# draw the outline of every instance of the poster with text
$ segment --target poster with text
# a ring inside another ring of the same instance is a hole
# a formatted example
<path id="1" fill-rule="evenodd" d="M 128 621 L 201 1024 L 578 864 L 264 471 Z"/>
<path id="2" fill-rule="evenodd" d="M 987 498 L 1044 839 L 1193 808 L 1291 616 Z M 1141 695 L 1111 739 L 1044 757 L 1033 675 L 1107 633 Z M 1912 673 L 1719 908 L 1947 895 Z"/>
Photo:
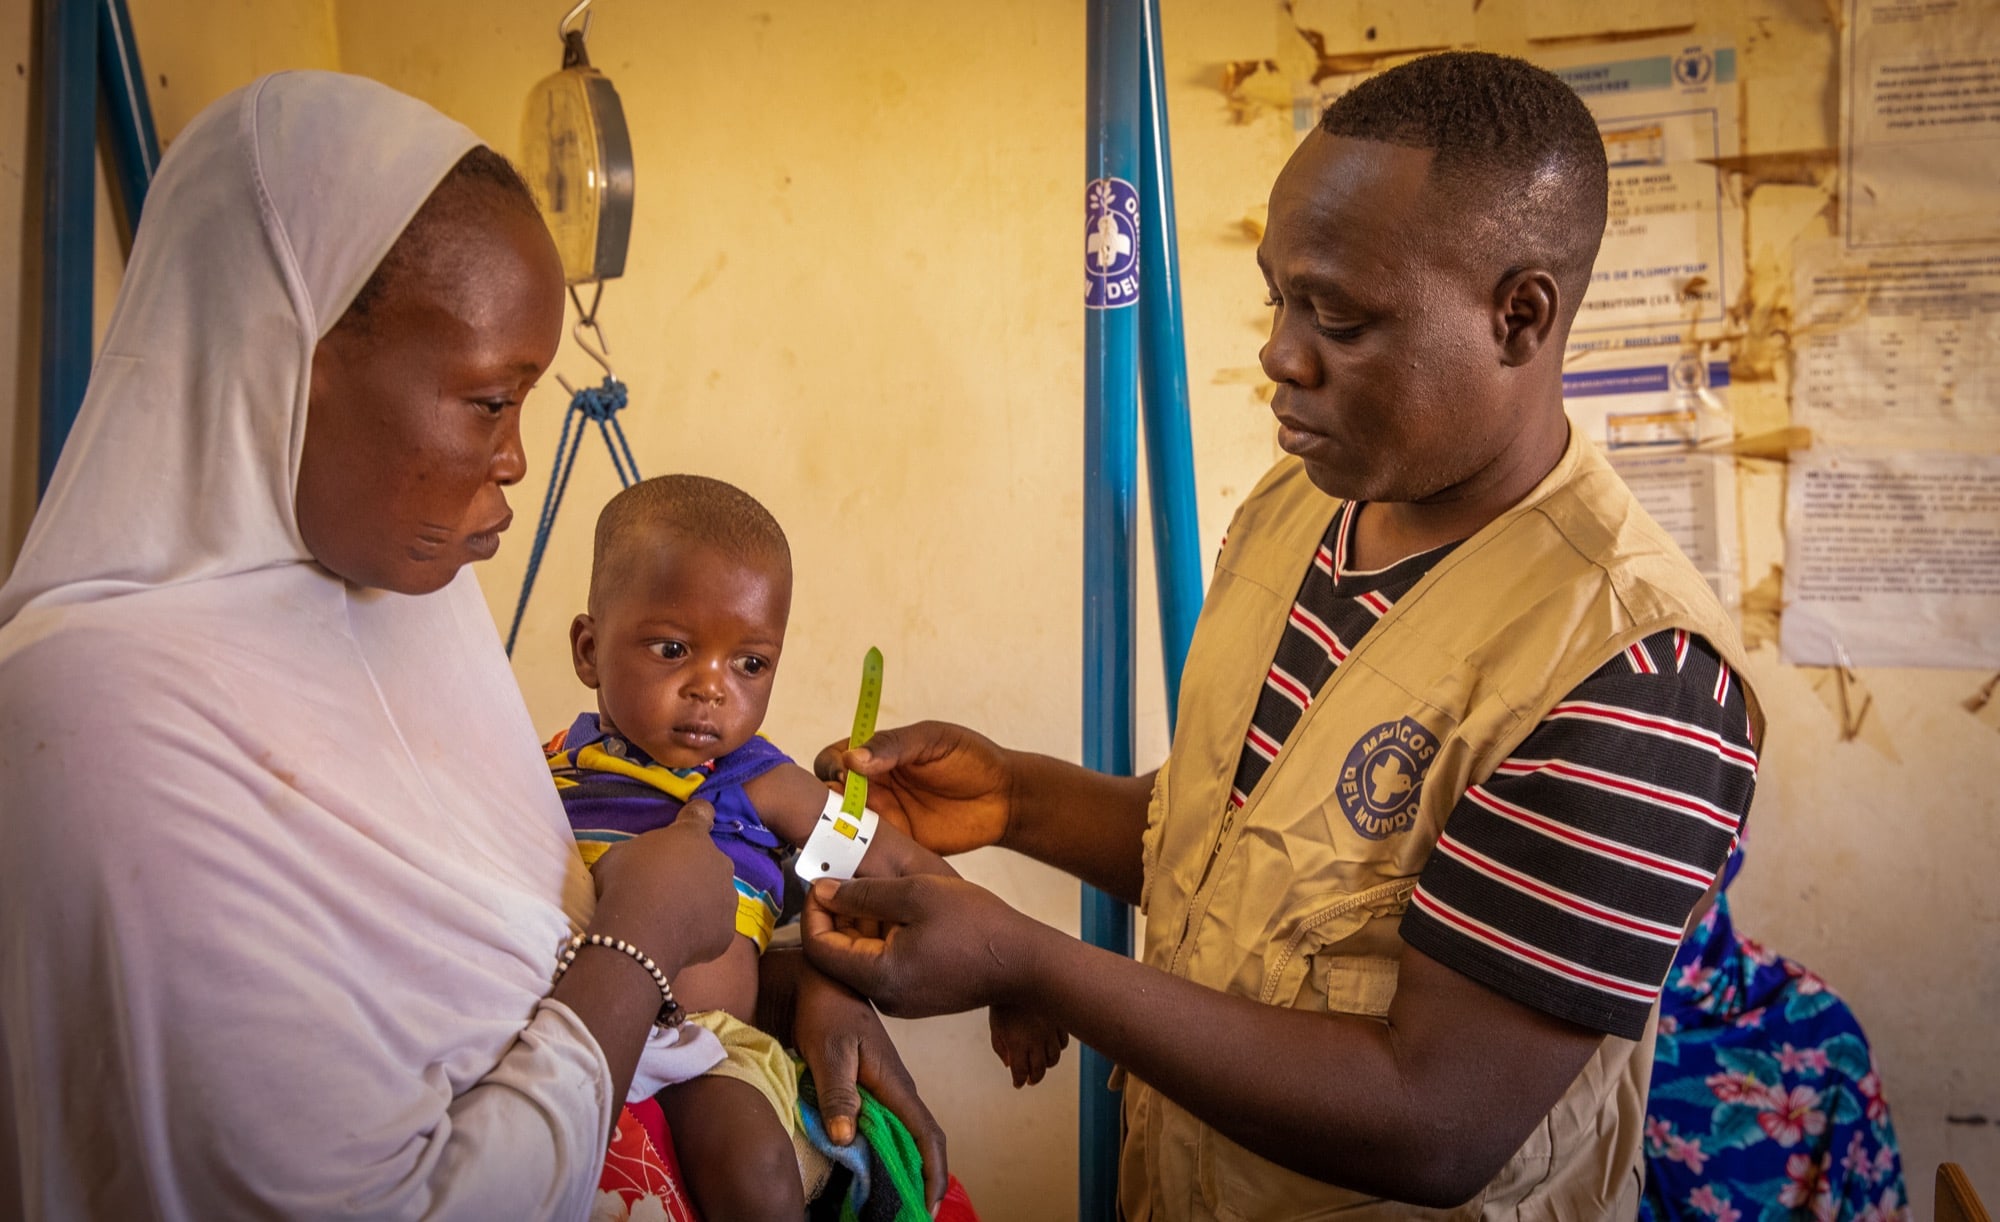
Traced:
<path id="1" fill-rule="evenodd" d="M 2000 665 L 2000 456 L 1973 453 L 1814 450 L 1795 455 L 1789 469 L 1781 649 L 1785 661 L 1803 665 L 1992 668 Z"/>
<path id="2" fill-rule="evenodd" d="M 1845 0 L 1842 101 L 1843 236 L 1851 251 L 1915 243 L 1950 244 L 2000 241 L 2000 209 L 1993 206 L 1992 193 L 2000 178 L 2000 5 L 1988 0 Z"/>

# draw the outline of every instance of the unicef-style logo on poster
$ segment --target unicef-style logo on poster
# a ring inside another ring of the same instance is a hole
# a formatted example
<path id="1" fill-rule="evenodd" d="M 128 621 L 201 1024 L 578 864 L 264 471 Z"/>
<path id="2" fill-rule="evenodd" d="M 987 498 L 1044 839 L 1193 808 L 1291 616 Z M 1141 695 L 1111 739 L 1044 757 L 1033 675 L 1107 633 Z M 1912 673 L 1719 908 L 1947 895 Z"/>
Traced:
<path id="1" fill-rule="evenodd" d="M 1336 789 L 1336 801 L 1353 828 L 1366 839 L 1378 841 L 1413 827 L 1419 805 L 1423 777 L 1438 751 L 1438 738 L 1416 721 L 1407 717 L 1377 726 L 1359 739 L 1346 757 Z"/>
<path id="2" fill-rule="evenodd" d="M 1086 307 L 1092 309 L 1118 308 L 1135 304 L 1139 298 L 1139 202 L 1134 185 L 1122 179 L 1109 178 L 1090 181 L 1086 193 L 1085 263 L 1086 271 Z"/>

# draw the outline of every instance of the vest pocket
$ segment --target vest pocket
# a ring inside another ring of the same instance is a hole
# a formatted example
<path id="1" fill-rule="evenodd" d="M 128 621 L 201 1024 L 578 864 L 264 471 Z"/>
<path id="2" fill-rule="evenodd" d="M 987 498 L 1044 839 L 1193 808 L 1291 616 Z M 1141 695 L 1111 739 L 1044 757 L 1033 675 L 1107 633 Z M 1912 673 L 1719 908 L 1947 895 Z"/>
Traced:
<path id="1" fill-rule="evenodd" d="M 1383 956 L 1314 955 L 1311 960 L 1310 976 L 1312 989 L 1325 1003 L 1325 1009 L 1332 1012 L 1358 1015 L 1380 1020 L 1385 1019 L 1399 979 L 1399 959 Z"/>
<path id="2" fill-rule="evenodd" d="M 1396 986 L 1396 960 L 1390 956 L 1344 953 L 1334 950 L 1376 919 L 1400 917 L 1417 882 L 1413 877 L 1381 883 L 1311 910 L 1292 925 L 1292 933 L 1270 961 L 1259 997 L 1263 1003 L 1382 1017 Z M 1372 967 L 1334 966 L 1341 960 L 1379 965 Z M 1309 981 L 1314 992 L 1310 998 L 1301 996 Z"/>

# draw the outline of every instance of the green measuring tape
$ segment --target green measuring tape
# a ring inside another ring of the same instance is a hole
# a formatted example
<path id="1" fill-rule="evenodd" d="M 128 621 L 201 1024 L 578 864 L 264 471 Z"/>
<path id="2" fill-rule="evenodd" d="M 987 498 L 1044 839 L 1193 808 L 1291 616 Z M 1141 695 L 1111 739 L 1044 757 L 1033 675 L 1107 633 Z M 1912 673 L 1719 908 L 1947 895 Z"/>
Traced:
<path id="1" fill-rule="evenodd" d="M 828 791 L 824 806 L 794 865 L 794 872 L 808 884 L 822 877 L 853 878 L 872 841 L 878 817 L 866 811 L 868 781 L 860 772 L 848 770 L 840 799 Z M 883 662 L 879 649 L 869 648 L 864 661 L 863 677 L 850 739 L 850 749 L 860 747 L 873 737 L 880 706 Z"/>
<path id="2" fill-rule="evenodd" d="M 865 656 L 860 690 L 850 738 L 850 749 L 861 747 L 873 737 L 880 708 L 883 677 L 883 656 L 878 648 L 871 647 Z M 841 811 L 850 818 L 858 821 L 865 807 L 868 783 L 866 777 L 850 769 L 846 775 Z"/>

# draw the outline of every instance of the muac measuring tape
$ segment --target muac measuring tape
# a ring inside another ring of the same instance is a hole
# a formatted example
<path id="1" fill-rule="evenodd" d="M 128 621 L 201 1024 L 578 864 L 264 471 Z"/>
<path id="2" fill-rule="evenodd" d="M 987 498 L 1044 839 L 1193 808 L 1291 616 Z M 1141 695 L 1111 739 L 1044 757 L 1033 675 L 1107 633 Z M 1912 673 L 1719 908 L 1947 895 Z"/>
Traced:
<path id="1" fill-rule="evenodd" d="M 798 857 L 794 872 L 808 884 L 824 876 L 844 880 L 853 878 L 875 833 L 880 816 L 866 808 L 867 777 L 849 769 L 842 794 L 829 793 L 819 819 Z M 859 748 L 873 737 L 879 712 L 883 677 L 883 658 L 879 649 L 871 647 L 865 656 L 861 686 L 850 737 L 850 748 Z"/>

